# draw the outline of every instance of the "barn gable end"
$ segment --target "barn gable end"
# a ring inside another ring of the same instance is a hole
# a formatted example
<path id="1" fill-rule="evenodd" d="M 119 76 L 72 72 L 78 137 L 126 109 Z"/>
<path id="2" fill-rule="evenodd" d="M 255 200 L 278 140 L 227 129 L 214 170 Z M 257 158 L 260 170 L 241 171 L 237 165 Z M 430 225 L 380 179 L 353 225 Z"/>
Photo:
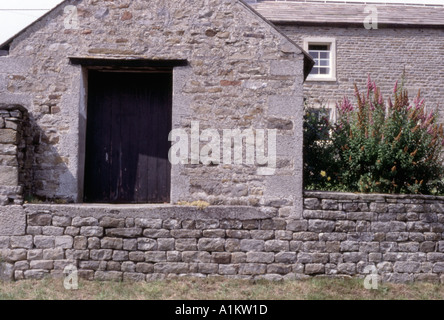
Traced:
<path id="1" fill-rule="evenodd" d="M 8 56 L 0 57 L 0 93 L 5 104 L 21 104 L 28 110 L 33 132 L 32 142 L 27 149 L 33 156 L 31 180 L 25 183 L 31 187 L 25 191 L 37 197 L 82 202 L 84 198 L 85 155 L 87 147 L 88 92 L 91 69 L 121 72 L 150 72 L 169 69 L 172 75 L 172 128 L 190 129 L 192 121 L 198 121 L 201 131 L 207 128 L 219 130 L 230 129 L 277 129 L 277 169 L 274 175 L 263 175 L 263 170 L 257 166 L 230 164 L 210 165 L 176 165 L 171 168 L 170 202 L 202 200 L 217 204 L 266 205 L 272 203 L 279 207 L 290 207 L 295 214 L 300 214 L 302 191 L 301 171 L 302 133 L 302 85 L 305 71 L 311 68 L 312 61 L 304 52 L 243 2 L 231 0 L 163 1 L 66 1 L 3 46 L 9 48 Z M 184 61 L 182 65 L 169 65 L 171 61 Z M 70 12 L 77 21 L 70 19 Z M 150 61 L 158 66 L 152 67 Z"/>

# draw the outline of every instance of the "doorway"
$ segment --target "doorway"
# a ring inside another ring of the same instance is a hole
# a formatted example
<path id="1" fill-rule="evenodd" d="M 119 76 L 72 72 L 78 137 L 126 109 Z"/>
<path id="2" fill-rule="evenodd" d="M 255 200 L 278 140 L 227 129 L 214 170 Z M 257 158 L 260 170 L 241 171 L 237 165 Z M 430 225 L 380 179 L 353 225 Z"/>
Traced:
<path id="1" fill-rule="evenodd" d="M 167 156 L 170 146 L 168 136 L 172 125 L 172 71 L 134 72 L 118 72 L 111 70 L 88 70 L 88 88 L 84 194 L 84 202 L 93 203 L 168 203 L 170 199 L 171 175 L 171 166 Z"/>

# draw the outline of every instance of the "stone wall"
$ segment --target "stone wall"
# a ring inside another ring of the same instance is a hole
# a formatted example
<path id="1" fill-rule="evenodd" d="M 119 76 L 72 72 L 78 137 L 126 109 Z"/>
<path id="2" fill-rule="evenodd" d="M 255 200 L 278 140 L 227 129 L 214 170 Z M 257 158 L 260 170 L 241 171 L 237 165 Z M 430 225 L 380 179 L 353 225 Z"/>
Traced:
<path id="1" fill-rule="evenodd" d="M 2 104 L 0 107 L 0 205 L 15 204 L 21 204 L 23 201 L 23 191 L 25 187 L 29 185 L 31 168 L 30 156 L 31 150 L 30 146 L 31 144 L 29 139 L 30 135 L 27 110 L 19 105 L 12 105 Z"/>
<path id="2" fill-rule="evenodd" d="M 366 90 L 367 75 L 370 74 L 380 87 L 385 99 L 392 95 L 395 82 L 405 73 L 405 85 L 413 99 L 420 88 L 429 110 L 434 110 L 439 107 L 440 120 L 444 122 L 444 110 L 442 106 L 442 101 L 444 97 L 443 86 L 444 62 L 441 58 L 444 54 L 444 48 L 442 44 L 444 36 L 444 29 L 422 28 L 384 28 L 368 30 L 363 27 L 305 26 L 280 25 L 280 29 L 299 45 L 303 46 L 304 38 L 322 37 L 336 38 L 336 75 L 337 81 L 330 82 L 314 81 L 307 81 L 304 86 L 304 97 L 309 99 L 313 103 L 322 103 L 326 105 L 334 106 L 336 102 L 347 96 L 352 99 L 354 95 L 354 82 L 363 90 Z"/>
<path id="3" fill-rule="evenodd" d="M 163 206 L 40 205 L 8 206 L 0 211 L 0 243 L 3 278 L 16 280 L 61 275 L 65 266 L 75 264 L 82 278 L 104 280 L 150 280 L 182 275 L 204 277 L 214 275 L 247 279 L 302 279 L 312 276 L 364 276 L 366 266 L 374 266 L 384 281 L 400 282 L 421 281 L 444 281 L 444 198 L 429 196 L 366 195 L 341 193 L 306 192 L 303 218 L 297 219 L 288 216 L 288 212 L 274 208 L 211 206 L 203 210 L 193 207 L 167 205 Z"/>

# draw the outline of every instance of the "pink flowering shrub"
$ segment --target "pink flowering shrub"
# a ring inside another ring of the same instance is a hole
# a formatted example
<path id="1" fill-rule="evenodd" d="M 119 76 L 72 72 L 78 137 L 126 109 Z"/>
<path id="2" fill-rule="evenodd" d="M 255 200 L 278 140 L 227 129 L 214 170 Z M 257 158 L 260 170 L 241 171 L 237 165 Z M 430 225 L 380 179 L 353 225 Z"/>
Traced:
<path id="1" fill-rule="evenodd" d="M 438 124 L 436 111 L 427 111 L 424 100 L 420 95 L 420 91 L 411 104 L 407 91 L 400 85 L 396 84 L 393 94 L 393 101 L 390 97 L 386 104 L 380 90 L 369 76 L 367 84 L 366 92 L 361 93 L 355 84 L 355 103 L 351 103 L 349 99 L 345 97 L 337 106 L 339 116 L 336 124 L 330 124 L 329 165 L 323 172 L 315 172 L 311 175 L 325 175 L 331 178 L 330 186 L 315 185 L 311 180 L 306 187 L 310 189 L 323 189 L 364 192 L 441 194 L 444 190 L 442 182 L 443 170 L 441 157 L 444 139 L 443 126 Z M 318 160 L 305 158 L 306 162 Z"/>

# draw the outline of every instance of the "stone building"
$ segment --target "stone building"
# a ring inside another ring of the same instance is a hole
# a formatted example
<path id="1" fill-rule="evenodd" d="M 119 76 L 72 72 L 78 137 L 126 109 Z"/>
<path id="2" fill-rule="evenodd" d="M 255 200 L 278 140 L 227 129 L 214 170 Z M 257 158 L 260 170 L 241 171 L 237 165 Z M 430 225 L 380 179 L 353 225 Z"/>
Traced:
<path id="1" fill-rule="evenodd" d="M 212 204 L 227 204 L 263 206 L 275 201 L 301 212 L 301 150 L 302 84 L 313 63 L 312 59 L 286 36 L 242 1 L 224 0 L 179 1 L 66 1 L 1 46 L 0 69 L 0 100 L 8 109 L 13 105 L 22 105 L 31 128 L 27 135 L 22 135 L 27 160 L 20 172 L 6 164 L 2 170 L 18 176 L 25 194 L 35 199 L 69 202 L 146 202 L 176 203 L 180 201 L 204 200 Z M 277 129 L 276 175 L 263 175 L 257 163 L 246 165 L 224 161 L 223 165 L 204 165 L 189 162 L 171 166 L 168 160 L 168 135 L 171 129 L 181 128 L 190 133 L 191 121 L 197 121 L 201 132 L 205 129 L 221 130 L 228 129 Z M 6 138 L 12 132 L 7 125 L 2 134 Z M 0 184 L 10 183 L 11 179 L 5 179 Z M 4 142 L 16 143 L 15 138 Z"/>
<path id="2" fill-rule="evenodd" d="M 364 87 L 368 73 L 375 80 L 387 98 L 392 92 L 395 83 L 405 73 L 406 86 L 412 96 L 420 89 L 429 109 L 434 109 L 439 106 L 440 119 L 444 119 L 444 110 L 442 103 L 444 96 L 443 82 L 444 76 L 443 46 L 444 32 L 444 7 L 440 5 L 425 5 L 419 0 L 417 5 L 390 4 L 389 1 L 376 4 L 347 1 L 343 2 L 328 3 L 297 1 L 266 1 L 258 0 L 251 3 L 254 8 L 300 46 L 317 54 L 322 51 L 326 58 L 318 58 L 329 67 L 323 69 L 324 74 L 320 74 L 322 68 L 313 70 L 304 85 L 304 96 L 316 104 L 320 103 L 331 107 L 345 95 L 352 97 L 354 93 L 353 84 L 357 83 L 360 87 Z M 364 21 L 368 23 L 375 28 L 365 29 Z M 378 25 L 374 25 L 377 19 Z"/>

